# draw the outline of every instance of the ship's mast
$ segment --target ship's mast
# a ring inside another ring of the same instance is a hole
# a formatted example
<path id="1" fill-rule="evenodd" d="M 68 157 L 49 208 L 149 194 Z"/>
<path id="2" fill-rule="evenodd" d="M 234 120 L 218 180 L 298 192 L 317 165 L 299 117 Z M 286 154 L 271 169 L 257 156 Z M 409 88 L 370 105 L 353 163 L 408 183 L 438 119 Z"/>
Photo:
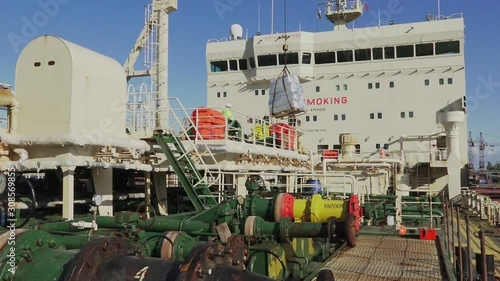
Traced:
<path id="1" fill-rule="evenodd" d="M 138 93 L 139 101 L 133 100 L 132 102 L 133 106 L 148 103 L 150 104 L 145 112 L 140 112 L 133 117 L 134 124 L 140 123 L 143 131 L 150 131 L 153 129 L 164 129 L 168 128 L 168 105 L 167 101 L 168 95 L 168 76 L 169 14 L 177 9 L 177 0 L 152 0 L 152 4 L 146 6 L 145 24 L 141 33 L 130 53 L 124 66 L 127 76 L 127 80 L 138 77 L 150 76 L 150 80 L 149 91 Z M 139 56 L 144 48 L 144 64 L 147 70 L 135 70 L 134 66 Z"/>
<path id="2" fill-rule="evenodd" d="M 319 4 L 322 5 L 326 5 L 326 17 L 335 25 L 334 30 L 340 30 L 347 29 L 347 24 L 353 21 L 362 15 L 364 6 L 361 0 L 338 0 L 334 1 L 331 1 L 324 3 Z"/>

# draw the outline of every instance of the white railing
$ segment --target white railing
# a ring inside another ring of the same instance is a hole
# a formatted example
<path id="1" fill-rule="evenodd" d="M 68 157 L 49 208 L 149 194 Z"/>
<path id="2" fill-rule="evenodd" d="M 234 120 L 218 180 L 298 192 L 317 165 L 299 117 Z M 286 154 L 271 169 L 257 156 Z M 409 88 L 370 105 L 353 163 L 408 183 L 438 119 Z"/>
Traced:
<path id="1" fill-rule="evenodd" d="M 218 108 L 193 108 L 189 109 L 182 109 L 188 113 L 183 122 L 183 128 L 178 128 L 175 134 L 184 139 L 192 140 L 196 144 L 200 139 L 213 141 L 218 140 L 231 141 L 263 146 L 292 151 L 298 151 L 299 147 L 299 139 L 303 132 L 299 129 L 290 125 L 272 120 L 266 120 L 236 111 L 232 111 L 234 121 L 229 121 L 222 113 L 222 109 Z M 179 109 L 170 108 L 171 112 Z"/>
<path id="2" fill-rule="evenodd" d="M 456 18 L 463 18 L 463 13 L 455 13 L 448 16 L 442 15 L 440 15 L 435 18 L 435 20 L 444 20 Z"/>
<path id="3" fill-rule="evenodd" d="M 297 194 L 301 194 L 305 196 L 317 193 L 321 194 L 327 197 L 334 195 L 341 198 L 348 198 L 350 194 L 355 193 L 353 187 L 354 183 L 349 175 L 344 176 L 340 175 L 332 174 L 302 173 L 265 172 L 256 173 L 254 172 L 220 172 L 220 187 L 219 191 L 221 194 L 230 190 L 234 190 L 234 196 L 243 195 L 247 193 L 238 193 L 238 190 L 246 189 L 237 178 L 253 175 L 257 175 L 263 178 L 265 185 L 265 190 L 269 192 L 284 192 Z M 313 183 L 307 183 L 308 180 L 314 180 L 319 182 Z"/>

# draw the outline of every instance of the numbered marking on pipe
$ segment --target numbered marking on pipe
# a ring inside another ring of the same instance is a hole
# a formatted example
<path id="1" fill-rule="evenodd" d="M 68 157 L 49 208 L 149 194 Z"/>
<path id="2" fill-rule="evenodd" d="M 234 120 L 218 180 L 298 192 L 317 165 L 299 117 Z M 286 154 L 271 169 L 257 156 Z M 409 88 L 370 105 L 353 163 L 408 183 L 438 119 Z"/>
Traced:
<path id="1" fill-rule="evenodd" d="M 135 279 L 139 279 L 137 280 L 143 281 L 145 277 L 147 271 L 149 267 L 147 266 L 145 267 L 136 273 L 135 277 L 133 278 Z"/>

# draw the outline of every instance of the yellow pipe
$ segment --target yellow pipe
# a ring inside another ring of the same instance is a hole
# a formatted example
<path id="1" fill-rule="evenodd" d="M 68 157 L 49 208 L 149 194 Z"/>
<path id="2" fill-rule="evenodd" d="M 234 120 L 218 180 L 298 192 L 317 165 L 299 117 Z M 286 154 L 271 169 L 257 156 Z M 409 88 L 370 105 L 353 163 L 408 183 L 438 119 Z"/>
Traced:
<path id="1" fill-rule="evenodd" d="M 335 217 L 341 220 L 348 212 L 348 205 L 346 200 L 325 200 L 318 194 L 314 194 L 311 200 L 299 199 L 294 200 L 293 214 L 295 222 L 327 222 L 328 218 Z"/>

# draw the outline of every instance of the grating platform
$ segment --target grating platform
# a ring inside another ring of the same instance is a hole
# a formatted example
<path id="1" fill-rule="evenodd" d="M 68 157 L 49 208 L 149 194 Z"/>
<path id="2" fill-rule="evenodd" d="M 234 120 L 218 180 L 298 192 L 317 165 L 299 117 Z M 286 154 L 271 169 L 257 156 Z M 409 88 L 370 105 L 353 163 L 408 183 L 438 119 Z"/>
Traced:
<path id="1" fill-rule="evenodd" d="M 374 236 L 362 235 L 357 238 L 357 245 L 353 248 L 346 248 L 328 263 L 324 267 L 333 270 L 336 281 L 368 281 L 389 280 L 408 281 L 443 280 L 438 252 L 435 241 L 427 241 L 391 236 Z"/>

